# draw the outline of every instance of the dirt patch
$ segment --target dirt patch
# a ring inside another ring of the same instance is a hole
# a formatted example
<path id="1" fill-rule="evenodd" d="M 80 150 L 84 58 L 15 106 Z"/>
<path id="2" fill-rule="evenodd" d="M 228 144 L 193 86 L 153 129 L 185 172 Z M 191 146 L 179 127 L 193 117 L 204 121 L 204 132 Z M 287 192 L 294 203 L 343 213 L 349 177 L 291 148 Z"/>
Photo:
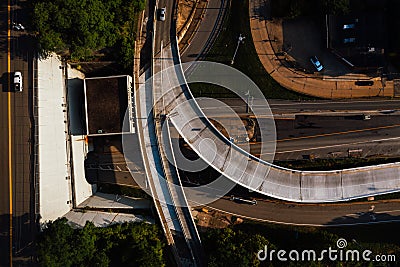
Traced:
<path id="1" fill-rule="evenodd" d="M 242 219 L 232 215 L 213 210 L 210 210 L 206 208 L 201 208 L 203 209 L 199 209 L 192 211 L 193 216 L 195 219 L 199 228 L 199 230 L 204 230 L 207 228 L 225 228 L 231 225 L 239 224 L 243 222 L 243 220 Z"/>
<path id="2" fill-rule="evenodd" d="M 191 13 L 195 6 L 196 1 L 192 0 L 179 0 L 178 3 L 178 11 L 177 28 L 177 32 L 179 33 L 189 18 Z"/>

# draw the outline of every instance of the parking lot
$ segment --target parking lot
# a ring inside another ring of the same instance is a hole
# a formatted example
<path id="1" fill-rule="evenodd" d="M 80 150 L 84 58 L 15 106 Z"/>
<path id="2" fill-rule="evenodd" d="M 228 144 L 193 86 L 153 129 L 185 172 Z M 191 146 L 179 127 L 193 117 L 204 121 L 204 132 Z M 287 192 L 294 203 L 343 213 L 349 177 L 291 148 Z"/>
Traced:
<path id="1" fill-rule="evenodd" d="M 325 38 L 323 35 L 322 37 L 323 29 L 322 21 L 320 25 L 311 18 L 301 18 L 297 19 L 285 20 L 282 23 L 282 38 L 283 50 L 288 54 L 290 59 L 296 62 L 295 66 L 298 70 L 302 70 L 309 74 L 317 71 L 310 61 L 310 56 L 317 56 L 324 68 L 321 74 L 325 76 L 330 76 L 334 77 L 344 75 L 349 73 L 350 69 L 345 65 L 334 55 L 326 48 Z"/>

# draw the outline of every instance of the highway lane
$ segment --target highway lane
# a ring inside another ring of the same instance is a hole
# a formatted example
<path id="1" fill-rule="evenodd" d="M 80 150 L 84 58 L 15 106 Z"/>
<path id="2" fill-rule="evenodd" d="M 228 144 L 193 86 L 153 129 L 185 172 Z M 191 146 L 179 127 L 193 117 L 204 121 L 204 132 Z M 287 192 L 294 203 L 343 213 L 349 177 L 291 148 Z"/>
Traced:
<path id="1" fill-rule="evenodd" d="M 190 43 L 185 50 L 181 55 L 181 60 L 183 63 L 192 61 L 196 60 L 200 57 L 209 41 L 211 41 L 213 32 L 215 25 L 218 21 L 218 17 L 221 11 L 223 10 L 219 10 L 224 7 L 222 6 L 223 2 L 222 0 L 209 0 L 201 23 L 198 28 L 196 33 Z M 186 34 L 192 34 L 190 31 Z"/>
<path id="2" fill-rule="evenodd" d="M 335 101 L 326 100 L 304 101 L 294 101 L 286 100 L 268 99 L 269 106 L 274 114 L 286 114 L 310 112 L 319 113 L 323 111 L 337 112 L 346 111 L 395 111 L 400 110 L 400 100 L 396 99 L 392 100 L 386 99 L 363 100 Z M 227 104 L 238 113 L 246 113 L 246 105 L 243 100 L 236 98 L 224 98 L 219 100 Z M 253 100 L 252 105 L 257 107 L 257 100 Z"/>
<path id="3" fill-rule="evenodd" d="M 364 133 L 354 132 L 347 134 L 343 133 L 337 136 L 333 135 L 329 136 L 309 136 L 304 139 L 282 141 L 277 143 L 274 160 L 297 160 L 302 159 L 306 156 L 312 155 L 316 158 L 330 158 L 337 157 L 342 158 L 351 155 L 358 157 L 400 157 L 400 145 L 399 127 L 395 129 L 390 129 L 378 131 L 370 131 L 366 130 Z M 260 146 L 260 142 L 250 143 L 250 152 L 259 157 Z M 240 147 L 245 147 L 247 146 L 239 144 Z"/>
<path id="4" fill-rule="evenodd" d="M 371 116 L 371 120 L 363 120 L 356 116 L 327 116 L 329 117 L 318 116 L 296 117 L 296 120 L 280 120 L 276 121 L 277 129 L 277 150 L 276 159 L 284 160 L 287 159 L 301 159 L 303 155 L 308 155 L 312 153 L 319 157 L 325 158 L 334 155 L 342 157 L 347 157 L 347 150 L 362 149 L 361 156 L 365 157 L 374 155 L 396 157 L 400 156 L 399 136 L 400 136 L 400 116 L 381 115 L 379 116 Z"/>
<path id="5" fill-rule="evenodd" d="M 170 43 L 171 33 L 174 37 L 175 33 L 174 29 L 171 29 L 170 25 L 173 18 L 174 12 L 174 1 L 162 0 L 158 0 L 157 3 L 157 9 L 156 14 L 157 18 L 155 28 L 157 29 L 154 41 L 155 51 L 155 56 L 156 56 L 160 53 L 161 47 L 161 43 L 162 41 L 164 47 L 168 45 Z M 166 16 L 165 21 L 160 21 L 159 18 L 159 9 L 163 8 L 164 6 L 166 9 Z"/>
<path id="6" fill-rule="evenodd" d="M 2 2 L 1 11 L 0 29 L 2 40 L 7 41 L 1 44 L 4 48 L 0 56 L 0 68 L 2 80 L 2 89 L 0 93 L 1 110 L 0 115 L 0 165 L 0 193 L 1 197 L 0 204 L 1 250 L 0 265 L 8 265 L 12 256 L 15 263 L 19 260 L 19 256 L 26 256 L 25 249 L 33 239 L 35 228 L 33 214 L 31 171 L 31 153 L 31 116 L 30 112 L 31 108 L 32 78 L 32 42 L 25 32 L 18 32 L 13 30 L 7 31 L 7 19 L 9 14 L 10 22 L 25 23 L 22 19 L 24 12 L 18 4 L 26 1 L 15 1 L 7 3 Z M 11 77 L 14 71 L 21 71 L 23 76 L 23 92 L 14 92 L 9 81 L 9 74 Z M 12 213 L 12 221 L 10 217 L 10 209 Z M 10 37 L 8 43 L 7 33 Z M 11 252 L 10 247 L 14 250 Z"/>
<path id="7" fill-rule="evenodd" d="M 314 226 L 332 226 L 366 224 L 395 221 L 400 223 L 400 201 L 378 201 L 334 204 L 321 204 L 317 205 L 309 204 L 298 204 L 261 199 L 257 199 L 257 204 L 253 205 L 237 203 L 229 200 L 229 196 L 209 204 L 211 208 L 233 214 L 238 216 L 261 221 L 285 224 L 293 225 Z M 372 210 L 371 206 L 374 206 Z"/>
<path id="8" fill-rule="evenodd" d="M 286 119 L 275 119 L 277 138 L 276 159 L 281 160 L 287 160 L 300 159 L 305 155 L 313 153 L 316 157 L 325 158 L 334 155 L 337 157 L 346 157 L 348 149 L 352 150 L 362 148 L 363 150 L 360 156 L 383 156 L 396 157 L 400 156 L 400 148 L 399 144 L 400 138 L 400 116 L 392 114 L 386 115 L 381 114 L 377 115 L 371 115 L 370 119 L 364 120 L 362 115 L 352 114 L 323 116 L 316 112 L 315 115 L 306 115 L 292 116 Z M 232 114 L 220 112 L 212 112 L 208 109 L 206 113 L 208 117 L 216 121 L 228 131 L 230 136 L 234 136 L 239 133 L 235 130 L 243 127 L 242 121 L 233 118 Z M 257 129 L 254 131 L 256 142 L 251 142 L 251 152 L 257 155 L 259 154 L 261 138 Z M 259 118 L 258 123 L 263 125 L 265 118 Z M 247 121 L 247 115 L 242 113 L 242 119 Z M 243 148 L 247 147 L 247 144 L 237 144 Z M 250 138 L 252 135 L 252 131 L 250 131 Z"/>

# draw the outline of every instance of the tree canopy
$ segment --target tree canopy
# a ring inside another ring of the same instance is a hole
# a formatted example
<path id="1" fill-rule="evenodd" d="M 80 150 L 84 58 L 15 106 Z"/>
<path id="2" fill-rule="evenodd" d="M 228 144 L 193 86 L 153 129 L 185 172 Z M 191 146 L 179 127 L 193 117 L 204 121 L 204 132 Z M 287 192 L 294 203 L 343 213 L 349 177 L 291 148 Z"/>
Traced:
<path id="1" fill-rule="evenodd" d="M 260 262 L 257 258 L 257 252 L 262 249 L 267 245 L 271 248 L 274 248 L 263 235 L 248 233 L 230 228 L 226 228 L 224 229 L 211 229 L 207 231 L 202 239 L 203 239 L 204 246 L 208 255 L 208 266 L 212 267 L 223 266 L 259 266 Z"/>
<path id="2" fill-rule="evenodd" d="M 43 0 L 36 0 L 33 5 L 33 24 L 39 43 L 39 50 L 41 54 L 46 56 L 51 52 L 56 52 L 64 54 L 73 60 L 87 60 L 91 58 L 96 51 L 106 48 L 117 51 L 117 58 L 125 65 L 131 64 L 133 59 L 133 44 L 135 36 L 136 14 L 145 8 L 145 0 L 55 0 L 51 1 Z"/>
<path id="3" fill-rule="evenodd" d="M 164 245 L 163 236 L 157 226 L 145 223 L 123 224 L 119 224 L 104 228 L 98 228 L 88 221 L 82 229 L 74 229 L 67 224 L 67 219 L 63 218 L 49 223 L 39 237 L 37 243 L 37 252 L 40 265 L 45 266 L 63 267 L 76 266 L 165 266 L 163 250 Z"/>

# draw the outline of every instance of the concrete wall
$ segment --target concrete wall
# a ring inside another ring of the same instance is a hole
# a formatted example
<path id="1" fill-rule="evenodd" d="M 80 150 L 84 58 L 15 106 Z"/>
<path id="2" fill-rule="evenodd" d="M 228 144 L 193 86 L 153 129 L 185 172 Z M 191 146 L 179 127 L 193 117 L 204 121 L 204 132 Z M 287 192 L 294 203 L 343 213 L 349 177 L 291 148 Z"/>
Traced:
<path id="1" fill-rule="evenodd" d="M 38 140 L 39 150 L 39 181 L 40 209 L 41 221 L 54 220 L 68 212 L 72 206 L 72 201 L 71 188 L 68 170 L 68 155 L 66 141 L 66 135 L 65 112 L 63 112 L 63 104 L 65 104 L 64 91 L 65 87 L 63 72 L 60 68 L 61 62 L 55 55 L 45 60 L 38 60 L 38 114 L 39 136 Z"/>

